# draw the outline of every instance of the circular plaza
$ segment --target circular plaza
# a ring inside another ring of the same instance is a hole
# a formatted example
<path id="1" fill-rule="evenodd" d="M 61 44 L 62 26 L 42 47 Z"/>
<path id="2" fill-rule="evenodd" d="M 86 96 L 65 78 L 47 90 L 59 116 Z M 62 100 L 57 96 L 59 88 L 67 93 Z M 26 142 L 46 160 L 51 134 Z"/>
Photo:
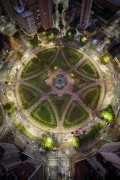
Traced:
<path id="1" fill-rule="evenodd" d="M 100 67 L 99 62 L 94 60 L 86 53 L 82 49 L 78 50 L 78 49 L 59 46 L 49 47 L 51 48 L 38 49 L 33 53 L 25 59 L 24 58 L 16 64 L 18 70 L 14 74 L 14 66 L 11 71 L 8 85 L 13 84 L 14 87 L 13 96 L 11 95 L 12 91 L 9 86 L 7 88 L 8 95 L 8 99 L 12 98 L 19 112 L 24 116 L 22 124 L 24 124 L 25 128 L 30 129 L 29 127 L 32 127 L 32 129 L 46 131 L 54 133 L 69 133 L 89 126 L 97 115 L 101 108 L 103 108 L 113 100 L 113 84 L 110 72 L 104 67 Z M 107 100 L 108 94 L 110 94 L 108 99 Z M 20 122 L 16 122 L 19 124 Z"/>

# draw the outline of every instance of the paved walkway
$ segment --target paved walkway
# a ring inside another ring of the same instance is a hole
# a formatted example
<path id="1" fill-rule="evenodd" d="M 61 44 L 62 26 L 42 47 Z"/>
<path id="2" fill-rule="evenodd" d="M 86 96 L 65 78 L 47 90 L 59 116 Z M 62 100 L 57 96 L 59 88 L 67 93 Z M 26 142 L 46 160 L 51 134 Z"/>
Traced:
<path id="1" fill-rule="evenodd" d="M 63 127 L 63 123 L 67 112 L 73 100 L 75 100 L 89 113 L 89 117 L 84 123 L 80 124 L 79 128 L 80 127 L 83 128 L 88 124 L 90 123 L 93 118 L 92 112 L 90 108 L 85 105 L 79 98 L 79 94 L 88 89 L 97 85 L 99 85 L 102 87 L 101 94 L 97 108 L 98 111 L 101 106 L 103 100 L 105 96 L 105 89 L 103 85 L 104 83 L 104 79 L 102 75 L 101 74 L 101 70 L 98 66 L 98 64 L 93 61 L 87 54 L 84 54 L 84 57 L 73 67 L 71 67 L 67 60 L 65 56 L 62 48 L 65 48 L 63 47 L 57 47 L 57 51 L 50 65 L 49 64 L 46 68 L 48 71 L 50 66 L 55 61 L 59 53 L 61 52 L 64 59 L 64 60 L 70 68 L 70 70 L 68 74 L 62 70 L 54 71 L 53 75 L 55 75 L 58 71 L 62 71 L 62 73 L 66 76 L 68 76 L 67 78 L 70 83 L 70 85 L 67 89 L 67 85 L 63 90 L 58 90 L 58 91 L 53 87 L 51 92 L 46 94 L 41 90 L 33 85 L 26 82 L 25 80 L 28 80 L 33 78 L 39 75 L 45 71 L 42 71 L 31 76 L 26 78 L 20 78 L 20 75 L 24 67 L 25 66 L 20 66 L 18 65 L 20 69 L 17 75 L 16 88 L 16 92 L 17 102 L 19 105 L 19 107 L 22 107 L 21 101 L 19 96 L 18 95 L 18 88 L 19 84 L 23 84 L 34 89 L 41 94 L 41 95 L 40 99 L 29 108 L 29 110 L 24 110 L 24 113 L 25 117 L 29 120 L 25 123 L 29 124 L 31 123 L 30 128 L 31 126 L 33 130 L 35 126 L 36 131 L 40 131 L 42 130 L 47 132 L 47 131 L 55 133 L 59 133 L 60 132 L 65 133 L 74 132 L 77 128 L 78 130 L 78 125 L 68 129 L 64 129 Z M 43 101 L 45 100 L 47 99 L 51 106 L 55 115 L 55 117 L 57 121 L 57 128 L 53 129 L 46 127 L 40 124 L 35 121 L 30 117 L 30 113 Z M 57 94 L 60 96 L 62 96 L 62 91 L 64 95 L 66 93 L 71 95 L 71 99 L 68 103 L 63 113 L 62 120 L 60 121 L 56 110 L 49 96 L 51 94 L 59 93 Z M 70 76 L 67 75 L 73 70 L 79 74 L 82 77 L 92 81 L 92 83 L 86 86 L 81 88 L 77 93 L 73 93 L 71 88 L 69 87 L 75 82 L 72 82 L 72 78 Z M 77 72 L 77 67 L 88 58 L 91 60 L 98 72 L 100 76 L 99 79 L 94 78 L 82 73 L 78 71 Z M 26 65 L 27 63 L 32 56 L 33 57 L 35 57 L 35 54 L 31 53 L 31 56 L 30 58 L 28 57 L 25 62 Z M 48 77 L 47 82 L 48 84 L 52 82 L 50 82 L 52 75 L 50 71 L 49 71 L 50 75 L 49 73 L 50 80 Z M 15 72 L 15 69 L 13 69 L 13 73 L 11 73 L 11 76 L 13 76 Z M 36 54 L 39 50 L 38 48 L 36 51 L 32 51 Z M 26 127 L 27 128 L 29 126 L 24 124 Z M 41 51 L 44 49 L 46 48 L 42 48 Z"/>

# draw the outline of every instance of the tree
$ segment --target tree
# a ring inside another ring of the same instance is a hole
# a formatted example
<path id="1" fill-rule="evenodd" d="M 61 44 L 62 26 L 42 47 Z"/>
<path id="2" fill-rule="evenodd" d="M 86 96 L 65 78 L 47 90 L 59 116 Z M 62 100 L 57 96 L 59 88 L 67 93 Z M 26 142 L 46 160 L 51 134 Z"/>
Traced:
<path id="1" fill-rule="evenodd" d="M 54 146 L 54 142 L 52 138 L 48 136 L 48 137 L 45 138 L 42 145 L 43 145 L 44 149 L 50 151 L 52 150 Z"/>
<path id="2" fill-rule="evenodd" d="M 103 55 L 101 61 L 103 64 L 107 64 L 108 63 L 110 59 L 108 55 Z"/>
<path id="3" fill-rule="evenodd" d="M 106 124 L 102 121 L 101 120 L 98 124 L 99 129 L 103 129 L 105 125 Z"/>
<path id="4" fill-rule="evenodd" d="M 92 41 L 91 43 L 90 41 L 89 48 L 90 49 L 92 49 L 93 45 Z"/>
<path id="5" fill-rule="evenodd" d="M 46 32 L 46 37 L 48 41 L 53 41 L 55 37 L 53 33 L 52 32 L 48 32 L 47 34 Z"/>
<path id="6" fill-rule="evenodd" d="M 64 28 L 64 27 L 61 17 L 59 21 L 59 26 L 61 30 Z"/>
<path id="7" fill-rule="evenodd" d="M 112 123 L 115 119 L 115 114 L 111 105 L 107 105 L 109 106 L 105 108 L 106 109 L 101 110 L 100 115 L 99 114 L 100 118 L 105 119 L 103 120 L 110 122 L 108 123 Z"/>
<path id="8" fill-rule="evenodd" d="M 14 33 L 13 37 L 16 39 L 20 39 L 21 37 L 20 36 L 20 32 L 18 31 Z"/>
<path id="9" fill-rule="evenodd" d="M 58 35 L 59 31 L 57 28 L 50 28 L 46 30 L 46 33 L 53 33 L 54 35 Z"/>
<path id="10" fill-rule="evenodd" d="M 14 110 L 14 106 L 13 102 L 7 102 L 4 106 L 4 110 L 8 113 L 12 113 Z"/>
<path id="11" fill-rule="evenodd" d="M 83 44 L 84 43 L 88 40 L 87 39 L 84 35 L 83 38 L 82 36 L 80 40 Z"/>
<path id="12" fill-rule="evenodd" d="M 56 4 L 54 2 L 53 5 L 52 14 L 55 14 L 56 12 Z"/>
<path id="13" fill-rule="evenodd" d="M 17 57 L 19 60 L 23 57 L 23 53 L 19 51 L 18 53 L 17 51 Z"/>
<path id="14" fill-rule="evenodd" d="M 41 42 L 36 34 L 33 38 L 33 39 L 30 40 L 30 44 L 34 47 L 35 47 Z"/>
<path id="15" fill-rule="evenodd" d="M 76 29 L 72 28 L 70 29 L 68 29 L 66 33 L 67 38 L 71 40 L 71 38 L 72 40 L 77 32 Z"/>
<path id="16" fill-rule="evenodd" d="M 72 146 L 76 148 L 79 147 L 79 142 L 80 144 L 79 138 L 75 136 L 74 138 L 73 136 L 72 142 Z"/>
<path id="17" fill-rule="evenodd" d="M 58 7 L 59 14 L 62 14 L 63 9 L 63 5 L 64 4 L 60 3 L 59 2 Z"/>

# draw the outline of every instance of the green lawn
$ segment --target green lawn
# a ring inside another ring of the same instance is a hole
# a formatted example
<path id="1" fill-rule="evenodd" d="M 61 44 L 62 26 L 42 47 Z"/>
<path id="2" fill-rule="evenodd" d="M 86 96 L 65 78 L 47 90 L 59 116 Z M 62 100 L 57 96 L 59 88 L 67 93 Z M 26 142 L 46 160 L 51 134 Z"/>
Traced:
<path id="1" fill-rule="evenodd" d="M 69 70 L 69 68 L 65 61 L 64 60 L 63 55 L 62 57 L 61 53 L 59 53 L 55 61 L 51 66 L 50 69 L 53 71 L 55 68 L 56 66 L 58 70 L 59 68 L 60 70 L 60 68 L 64 70 Z"/>
<path id="2" fill-rule="evenodd" d="M 46 100 L 44 101 L 30 114 L 32 118 L 33 118 L 38 122 L 41 124 L 42 124 L 48 127 L 54 128 L 58 125 L 57 124 L 54 113 L 48 101 Z"/>
<path id="3" fill-rule="evenodd" d="M 91 83 L 93 82 L 80 76 L 79 74 L 75 73 L 74 72 L 74 78 L 73 76 L 74 80 L 75 83 L 73 85 L 73 92 L 77 92 L 78 91 L 85 86 L 90 84 Z"/>
<path id="4" fill-rule="evenodd" d="M 79 52 L 68 48 L 64 48 L 63 51 L 70 65 L 73 66 L 77 63 L 79 62 L 79 60 L 83 58 L 83 54 L 82 54 Z"/>
<path id="5" fill-rule="evenodd" d="M 78 71 L 83 73 L 87 75 L 95 78 L 99 78 L 99 75 L 97 70 L 92 62 L 88 59 L 87 59 L 78 67 Z"/>
<path id="6" fill-rule="evenodd" d="M 86 90 L 80 94 L 80 97 L 87 106 L 93 110 L 97 107 L 100 96 L 100 86 L 98 85 L 99 86 L 94 86 L 89 89 Z"/>
<path id="7" fill-rule="evenodd" d="M 79 105 L 77 101 L 73 101 L 70 107 L 69 108 L 64 121 L 64 128 L 68 128 L 82 123 L 83 122 L 87 119 L 89 115 L 88 114 L 85 110 L 86 109 L 84 109 Z"/>
<path id="8" fill-rule="evenodd" d="M 85 64 L 83 67 L 84 70 L 89 73 L 94 75 L 94 71 L 93 70 L 89 64 Z"/>
<path id="9" fill-rule="evenodd" d="M 36 54 L 38 59 L 41 59 L 41 66 L 43 67 L 45 65 L 49 65 L 49 62 L 50 64 L 53 59 L 55 54 L 56 54 L 57 50 L 57 48 L 51 48 L 40 52 Z"/>
<path id="10" fill-rule="evenodd" d="M 56 96 L 58 95 L 51 95 L 51 99 L 53 104 L 54 104 L 55 107 L 57 112 L 60 119 L 61 121 L 62 115 L 63 113 L 66 107 L 66 106 L 68 103 L 71 97 L 70 95 L 66 94 L 65 94 L 61 97 Z"/>
<path id="11" fill-rule="evenodd" d="M 32 58 L 25 66 L 22 72 L 21 77 L 23 78 L 31 76 L 40 71 L 41 67 L 41 66 L 38 60 L 36 59 L 38 58 Z"/>
<path id="12" fill-rule="evenodd" d="M 49 92 L 51 89 L 51 87 L 47 85 L 45 81 L 48 77 L 48 72 L 47 71 L 43 73 L 38 76 L 37 76 L 34 78 L 27 80 L 25 81 L 37 87 L 38 89 L 39 87 L 42 91 L 46 92 Z"/>
<path id="13" fill-rule="evenodd" d="M 43 50 L 45 51 L 41 51 L 35 55 L 37 55 L 37 57 L 36 58 L 32 58 L 25 66 L 22 72 L 21 77 L 23 78 L 28 77 L 35 74 L 36 73 L 42 70 L 43 70 L 43 67 L 44 69 L 46 65 L 50 65 L 49 64 L 53 59 L 56 53 L 57 49 L 58 48 L 50 48 L 52 49 Z"/>
<path id="14" fill-rule="evenodd" d="M 30 108 L 40 97 L 41 95 L 35 90 L 30 87 L 24 85 L 20 85 L 19 87 L 19 91 L 20 97 L 22 104 L 23 108 L 26 109 Z"/>

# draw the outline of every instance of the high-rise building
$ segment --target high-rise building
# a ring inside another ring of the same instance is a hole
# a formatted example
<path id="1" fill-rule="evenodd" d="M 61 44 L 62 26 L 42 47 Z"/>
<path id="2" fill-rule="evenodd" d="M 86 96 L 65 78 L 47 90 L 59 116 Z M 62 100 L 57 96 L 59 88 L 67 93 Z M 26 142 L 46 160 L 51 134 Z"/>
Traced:
<path id="1" fill-rule="evenodd" d="M 111 10 L 112 11 L 119 11 L 120 9 L 120 0 L 96 0 L 94 1 L 100 5 L 104 6 L 106 8 Z"/>
<path id="2" fill-rule="evenodd" d="M 17 0 L 1 0 L 1 2 L 8 17 L 13 21 L 17 20 L 16 19 L 15 14 L 13 8 L 13 6 L 17 5 Z"/>
<path id="3" fill-rule="evenodd" d="M 104 145 L 99 151 L 99 152 L 103 157 L 106 161 L 110 162 L 112 165 L 113 166 L 116 168 L 120 170 L 120 142 L 115 142 L 113 143 L 109 143 Z"/>
<path id="4" fill-rule="evenodd" d="M 91 155 L 86 157 L 85 159 L 80 161 L 76 163 L 75 168 L 75 180 L 85 179 L 82 177 L 88 177 L 88 179 L 92 179 L 109 180 L 119 180 L 120 176 L 120 142 L 111 142 L 113 143 L 108 143 L 104 145 L 95 153 Z"/>
<path id="5" fill-rule="evenodd" d="M 7 143 L 0 143 L 0 180 L 19 180 L 17 179 L 24 180 L 36 180 L 36 179 L 40 180 L 44 180 L 44 162 L 39 158 L 32 158 L 28 156 L 25 157 L 24 160 L 22 158 L 20 159 L 19 149 L 13 144 Z"/>
<path id="6" fill-rule="evenodd" d="M 4 57 L 8 52 L 10 49 L 10 43 L 6 37 L 1 33 L 0 34 L 0 57 Z"/>
<path id="7" fill-rule="evenodd" d="M 31 11 L 34 17 L 34 19 L 37 31 L 40 27 L 41 29 L 42 24 L 41 26 L 41 20 L 39 6 L 38 4 L 39 0 L 19 0 L 21 6 L 25 8 L 27 10 Z"/>
<path id="8" fill-rule="evenodd" d="M 25 32 L 26 34 L 31 36 L 36 34 L 37 32 L 37 30 L 34 17 L 33 13 L 29 10 L 25 10 L 25 8 L 20 6 L 15 6 L 14 8 L 16 16 L 16 20 L 17 20 L 19 27 L 20 25 L 21 30 Z"/>
<path id="9" fill-rule="evenodd" d="M 80 12 L 82 0 L 69 0 L 69 22 L 73 22 L 76 18 L 79 18 L 80 14 Z"/>
<path id="10" fill-rule="evenodd" d="M 0 164 L 4 167 L 5 171 L 9 171 L 19 166 L 21 163 L 22 162 L 19 158 L 19 150 L 14 144 L 6 143 L 0 143 Z"/>
<path id="11" fill-rule="evenodd" d="M 89 19 L 92 5 L 93 0 L 83 0 L 82 3 L 80 17 L 80 22 L 79 26 L 81 29 L 85 29 L 89 24 Z"/>
<path id="12" fill-rule="evenodd" d="M 42 26 L 44 29 L 47 29 L 52 27 L 52 0 L 40 0 L 38 1 L 40 13 Z"/>
<path id="13" fill-rule="evenodd" d="M 38 32 L 36 31 L 41 28 L 42 26 L 45 30 L 52 27 L 52 4 L 53 4 L 52 0 L 1 0 L 2 3 L 5 9 L 6 13 L 12 20 L 17 22 L 21 29 L 29 35 L 32 35 Z M 15 8 L 18 7 L 20 8 Z M 21 10 L 22 8 L 22 12 Z M 24 12 L 23 10 L 24 8 Z"/>
<path id="14" fill-rule="evenodd" d="M 45 29 L 47 29 L 51 27 L 52 25 L 52 0 L 21 0 L 19 1 L 21 5 L 25 7 L 25 9 L 29 9 L 33 14 L 35 21 L 35 23 L 38 30 L 41 26 Z"/>

